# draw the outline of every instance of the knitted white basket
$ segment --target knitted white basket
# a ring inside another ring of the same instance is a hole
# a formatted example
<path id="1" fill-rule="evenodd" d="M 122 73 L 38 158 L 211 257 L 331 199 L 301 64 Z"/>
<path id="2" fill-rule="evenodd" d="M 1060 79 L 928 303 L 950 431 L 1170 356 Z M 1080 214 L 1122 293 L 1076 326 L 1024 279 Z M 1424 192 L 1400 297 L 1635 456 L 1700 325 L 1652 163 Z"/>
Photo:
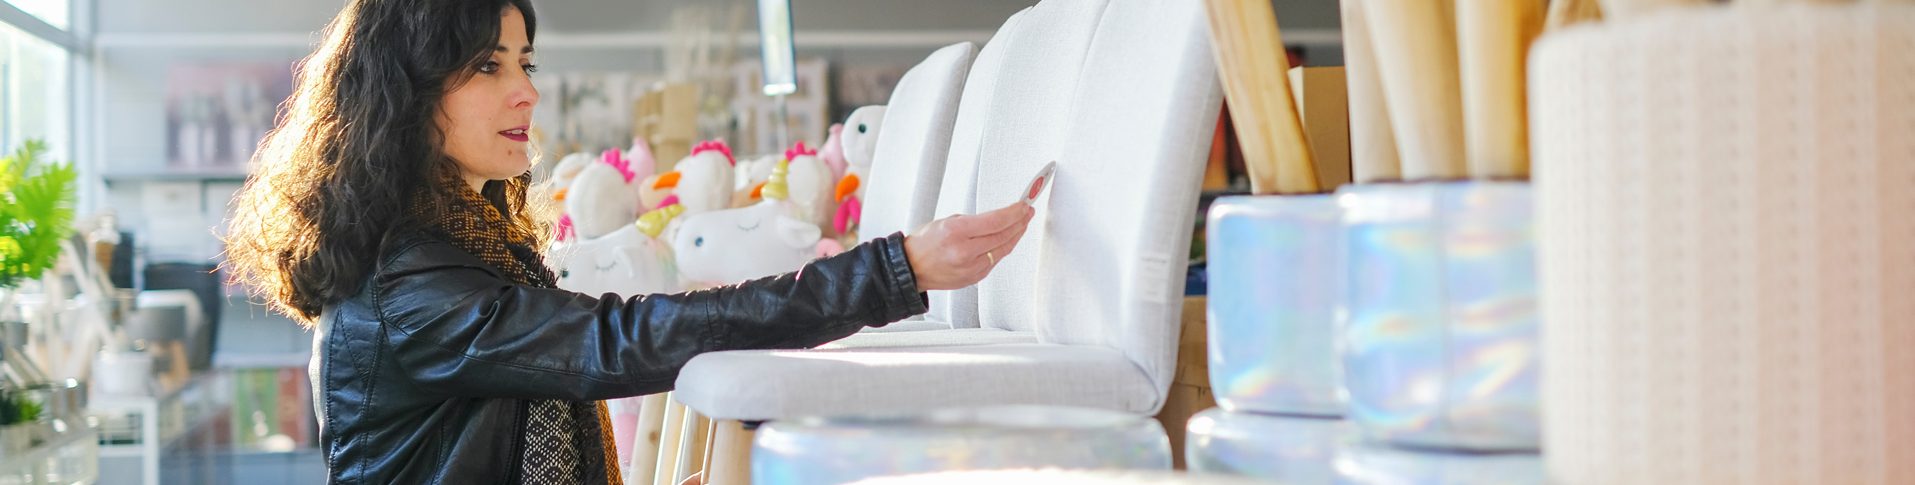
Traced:
<path id="1" fill-rule="evenodd" d="M 1622 483 L 1915 483 L 1915 7 L 1851 5 L 1688 9 L 1550 34 L 1531 55 L 1531 91 L 1544 315 L 1545 447 L 1551 480 L 1572 485 Z"/>

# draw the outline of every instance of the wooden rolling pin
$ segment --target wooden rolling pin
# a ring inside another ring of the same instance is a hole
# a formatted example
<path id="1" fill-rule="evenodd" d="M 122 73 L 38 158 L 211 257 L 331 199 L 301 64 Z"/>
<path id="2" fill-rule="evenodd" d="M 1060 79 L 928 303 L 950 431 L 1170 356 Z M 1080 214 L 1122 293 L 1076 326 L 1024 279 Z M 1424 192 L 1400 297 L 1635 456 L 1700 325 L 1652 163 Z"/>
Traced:
<path id="1" fill-rule="evenodd" d="M 1379 63 L 1382 85 L 1399 149 L 1404 179 L 1410 181 L 1459 179 L 1466 175 L 1462 108 L 1458 69 L 1454 0 L 1365 0 L 1364 11 L 1369 24 L 1373 50 Z"/>
<path id="2" fill-rule="evenodd" d="M 1364 13 L 1363 0 L 1341 0 L 1341 7 L 1349 117 L 1349 131 L 1351 150 L 1352 180 L 1356 183 L 1370 183 L 1400 181 L 1402 177 L 1395 138 L 1390 125 L 1389 113 L 1378 77 L 1376 60 L 1371 44 L 1368 22 Z"/>
<path id="3" fill-rule="evenodd" d="M 1554 30 L 1585 22 L 1591 22 L 1600 21 L 1603 17 L 1603 13 L 1597 0 L 1552 0 L 1549 9 L 1546 21 L 1546 30 Z"/>
<path id="4" fill-rule="evenodd" d="M 1292 97 L 1287 75 L 1288 66 L 1273 8 L 1269 0 L 1206 0 L 1215 57 L 1255 193 L 1304 194 L 1320 192 L 1312 152 L 1305 136 L 1297 108 Z"/>
<path id="5" fill-rule="evenodd" d="M 1527 179 L 1529 172 L 1526 113 L 1526 52 L 1542 28 L 1543 6 L 1540 0 L 1456 0 L 1456 27 L 1458 35 L 1460 75 L 1463 91 L 1467 163 L 1471 178 Z"/>

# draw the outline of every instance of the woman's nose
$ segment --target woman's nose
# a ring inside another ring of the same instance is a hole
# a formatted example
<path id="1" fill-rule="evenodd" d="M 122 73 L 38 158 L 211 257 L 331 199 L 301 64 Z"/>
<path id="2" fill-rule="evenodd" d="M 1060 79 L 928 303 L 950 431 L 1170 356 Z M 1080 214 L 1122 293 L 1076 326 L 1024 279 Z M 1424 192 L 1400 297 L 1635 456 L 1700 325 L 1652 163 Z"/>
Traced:
<path id="1" fill-rule="evenodd" d="M 529 75 L 520 75 L 513 85 L 511 93 L 508 99 L 511 106 L 515 108 L 523 108 L 528 109 L 532 108 L 538 103 L 540 96 Z"/>

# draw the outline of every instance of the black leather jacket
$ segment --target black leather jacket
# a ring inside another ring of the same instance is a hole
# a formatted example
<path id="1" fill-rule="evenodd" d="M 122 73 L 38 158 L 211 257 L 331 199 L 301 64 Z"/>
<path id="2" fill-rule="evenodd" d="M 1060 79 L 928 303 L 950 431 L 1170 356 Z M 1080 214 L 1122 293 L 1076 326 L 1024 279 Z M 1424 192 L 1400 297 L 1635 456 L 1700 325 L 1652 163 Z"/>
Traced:
<path id="1" fill-rule="evenodd" d="M 515 285 L 475 257 L 418 231 L 401 231 L 383 242 L 376 268 L 357 297 L 325 308 L 319 320 L 311 371 L 330 483 L 517 483 L 527 399 L 600 400 L 669 391 L 680 369 L 699 353 L 737 349 L 807 348 L 844 337 L 866 326 L 880 326 L 927 310 L 905 255 L 901 234 L 874 240 L 836 256 L 811 262 L 798 272 L 705 291 L 623 298 Z M 602 452 L 582 450 L 588 483 L 604 484 Z"/>

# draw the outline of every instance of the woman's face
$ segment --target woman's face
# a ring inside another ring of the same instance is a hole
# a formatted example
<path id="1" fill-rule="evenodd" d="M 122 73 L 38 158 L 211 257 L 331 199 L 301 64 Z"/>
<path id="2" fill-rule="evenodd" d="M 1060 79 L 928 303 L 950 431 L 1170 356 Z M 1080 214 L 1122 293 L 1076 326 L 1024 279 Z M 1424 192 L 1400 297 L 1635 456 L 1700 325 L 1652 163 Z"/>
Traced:
<path id="1" fill-rule="evenodd" d="M 458 164 L 465 180 L 477 191 L 487 180 L 502 180 L 518 176 L 529 170 L 528 137 L 533 109 L 540 98 L 529 77 L 535 68 L 532 62 L 533 49 L 527 37 L 524 19 L 518 9 L 507 7 L 502 15 L 499 42 L 489 57 L 473 67 L 469 79 L 444 96 L 436 121 L 442 135 L 442 149 Z"/>

